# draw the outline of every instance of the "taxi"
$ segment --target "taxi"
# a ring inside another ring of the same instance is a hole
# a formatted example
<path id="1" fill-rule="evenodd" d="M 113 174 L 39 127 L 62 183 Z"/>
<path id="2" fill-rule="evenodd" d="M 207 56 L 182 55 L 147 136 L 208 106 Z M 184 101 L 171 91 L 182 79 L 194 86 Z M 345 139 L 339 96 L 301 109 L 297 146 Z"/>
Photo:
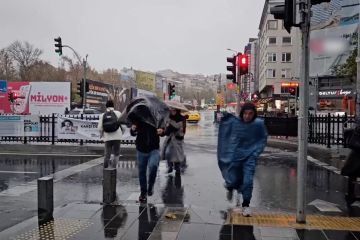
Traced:
<path id="1" fill-rule="evenodd" d="M 187 112 L 183 115 L 187 116 L 187 122 L 192 123 L 197 123 L 201 120 L 201 116 L 199 112 L 195 110 Z"/>

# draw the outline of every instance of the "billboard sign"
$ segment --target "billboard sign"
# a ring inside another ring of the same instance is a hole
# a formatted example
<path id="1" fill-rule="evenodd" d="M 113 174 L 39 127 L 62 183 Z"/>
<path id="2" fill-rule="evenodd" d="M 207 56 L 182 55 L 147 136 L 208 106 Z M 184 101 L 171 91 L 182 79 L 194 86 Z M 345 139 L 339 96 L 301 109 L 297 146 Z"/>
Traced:
<path id="1" fill-rule="evenodd" d="M 7 93 L 0 92 L 0 114 L 8 113 L 19 114 L 49 114 L 56 113 L 63 114 L 66 108 L 70 109 L 70 82 L 8 82 L 8 90 L 16 93 L 18 97 L 13 103 L 8 102 Z"/>
<path id="2" fill-rule="evenodd" d="M 71 82 L 31 82 L 30 85 L 31 91 L 30 89 L 29 106 L 29 110 L 31 114 L 50 114 L 54 113 L 63 114 L 66 108 L 70 109 L 70 105 L 71 99 L 70 95 L 71 89 Z"/>
<path id="3" fill-rule="evenodd" d="M 359 23 L 359 0 L 332 0 L 331 2 L 313 6 L 312 11 L 313 15 L 311 21 L 310 48 L 310 76 L 314 77 L 318 76 L 333 75 L 333 69 L 337 66 L 346 63 L 347 60 L 356 47 L 357 39 L 357 30 Z"/>
<path id="4" fill-rule="evenodd" d="M 155 80 L 155 74 L 146 72 L 139 71 L 135 71 L 136 79 L 136 85 L 138 89 L 140 89 L 148 91 L 155 92 L 156 83 Z"/>

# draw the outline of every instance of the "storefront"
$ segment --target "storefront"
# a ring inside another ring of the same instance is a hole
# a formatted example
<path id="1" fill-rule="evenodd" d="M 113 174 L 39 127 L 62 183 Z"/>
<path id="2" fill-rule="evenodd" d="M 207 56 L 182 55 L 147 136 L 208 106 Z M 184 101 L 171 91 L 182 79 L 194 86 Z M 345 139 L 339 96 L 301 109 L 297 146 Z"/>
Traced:
<path id="1" fill-rule="evenodd" d="M 327 90 L 319 91 L 318 98 L 318 110 L 331 111 L 346 112 L 351 115 L 354 114 L 355 106 L 355 101 L 356 91 L 355 91 L 351 89 L 338 89 L 334 90 Z"/>

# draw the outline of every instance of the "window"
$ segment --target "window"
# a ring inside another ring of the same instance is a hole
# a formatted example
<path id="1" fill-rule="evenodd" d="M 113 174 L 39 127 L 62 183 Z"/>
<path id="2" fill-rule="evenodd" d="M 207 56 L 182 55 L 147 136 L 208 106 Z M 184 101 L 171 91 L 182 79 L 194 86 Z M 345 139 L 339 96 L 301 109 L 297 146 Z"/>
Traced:
<path id="1" fill-rule="evenodd" d="M 276 45 L 276 37 L 269 37 L 268 40 L 268 45 Z"/>
<path id="2" fill-rule="evenodd" d="M 276 62 L 276 53 L 268 53 L 267 56 L 267 61 L 270 62 Z"/>
<path id="3" fill-rule="evenodd" d="M 267 23 L 268 29 L 271 30 L 277 30 L 278 28 L 278 21 L 276 20 L 269 20 Z"/>
<path id="4" fill-rule="evenodd" d="M 282 53 L 282 62 L 291 62 L 291 53 Z"/>
<path id="5" fill-rule="evenodd" d="M 291 37 L 283 37 L 282 39 L 282 43 L 286 45 L 290 45 L 291 43 Z"/>
<path id="6" fill-rule="evenodd" d="M 275 69 L 267 69 L 267 78 L 275 78 L 276 77 L 276 73 Z"/>
<path id="7" fill-rule="evenodd" d="M 289 69 L 282 69 L 281 72 L 281 77 L 284 78 L 291 78 L 291 70 Z"/>

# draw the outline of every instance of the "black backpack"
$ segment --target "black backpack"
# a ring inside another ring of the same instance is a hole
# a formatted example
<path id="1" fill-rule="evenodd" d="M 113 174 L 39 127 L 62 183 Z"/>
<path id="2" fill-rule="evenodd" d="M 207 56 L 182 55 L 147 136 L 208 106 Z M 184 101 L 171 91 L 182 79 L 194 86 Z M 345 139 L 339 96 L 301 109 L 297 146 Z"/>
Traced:
<path id="1" fill-rule="evenodd" d="M 106 111 L 103 116 L 103 128 L 104 132 L 114 132 L 118 130 L 120 126 L 120 123 L 117 117 L 117 116 L 114 111 Z"/>

